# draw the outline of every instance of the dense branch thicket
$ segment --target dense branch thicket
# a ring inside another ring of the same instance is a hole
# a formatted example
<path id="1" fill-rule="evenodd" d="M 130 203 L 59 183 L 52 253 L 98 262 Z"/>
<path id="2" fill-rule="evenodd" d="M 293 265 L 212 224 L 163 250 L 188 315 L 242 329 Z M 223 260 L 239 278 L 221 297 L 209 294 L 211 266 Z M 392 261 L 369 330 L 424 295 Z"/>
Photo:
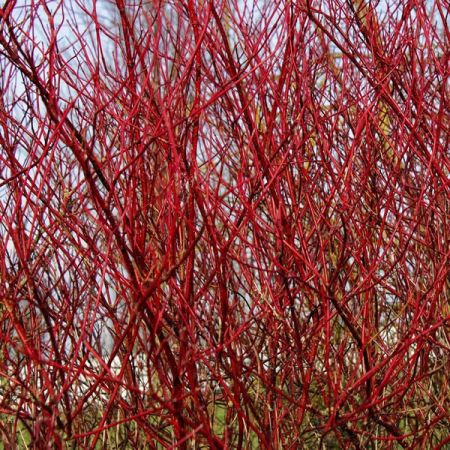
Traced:
<path id="1" fill-rule="evenodd" d="M 0 299 L 0 431 L 5 448 L 95 448 L 332 449 L 446 448 L 449 444 L 450 378 L 450 100 L 449 5 L 447 1 L 288 0 L 115 0 L 5 1 L 0 10 Z"/>

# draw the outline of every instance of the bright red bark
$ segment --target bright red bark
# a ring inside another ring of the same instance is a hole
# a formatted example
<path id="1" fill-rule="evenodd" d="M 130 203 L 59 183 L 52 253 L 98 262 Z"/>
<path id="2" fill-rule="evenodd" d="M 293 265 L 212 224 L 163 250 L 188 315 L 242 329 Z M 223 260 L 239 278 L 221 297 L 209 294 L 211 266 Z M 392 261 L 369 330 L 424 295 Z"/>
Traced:
<path id="1" fill-rule="evenodd" d="M 446 448 L 449 425 L 450 214 L 449 51 L 448 4 L 441 0 L 425 2 L 313 1 L 75 1 L 5 1 L 0 10 L 1 101 L 0 106 L 0 243 L 0 378 L 0 431 L 7 446 L 32 442 L 39 448 L 93 448 L 127 444 L 129 448 L 281 448 Z"/>

